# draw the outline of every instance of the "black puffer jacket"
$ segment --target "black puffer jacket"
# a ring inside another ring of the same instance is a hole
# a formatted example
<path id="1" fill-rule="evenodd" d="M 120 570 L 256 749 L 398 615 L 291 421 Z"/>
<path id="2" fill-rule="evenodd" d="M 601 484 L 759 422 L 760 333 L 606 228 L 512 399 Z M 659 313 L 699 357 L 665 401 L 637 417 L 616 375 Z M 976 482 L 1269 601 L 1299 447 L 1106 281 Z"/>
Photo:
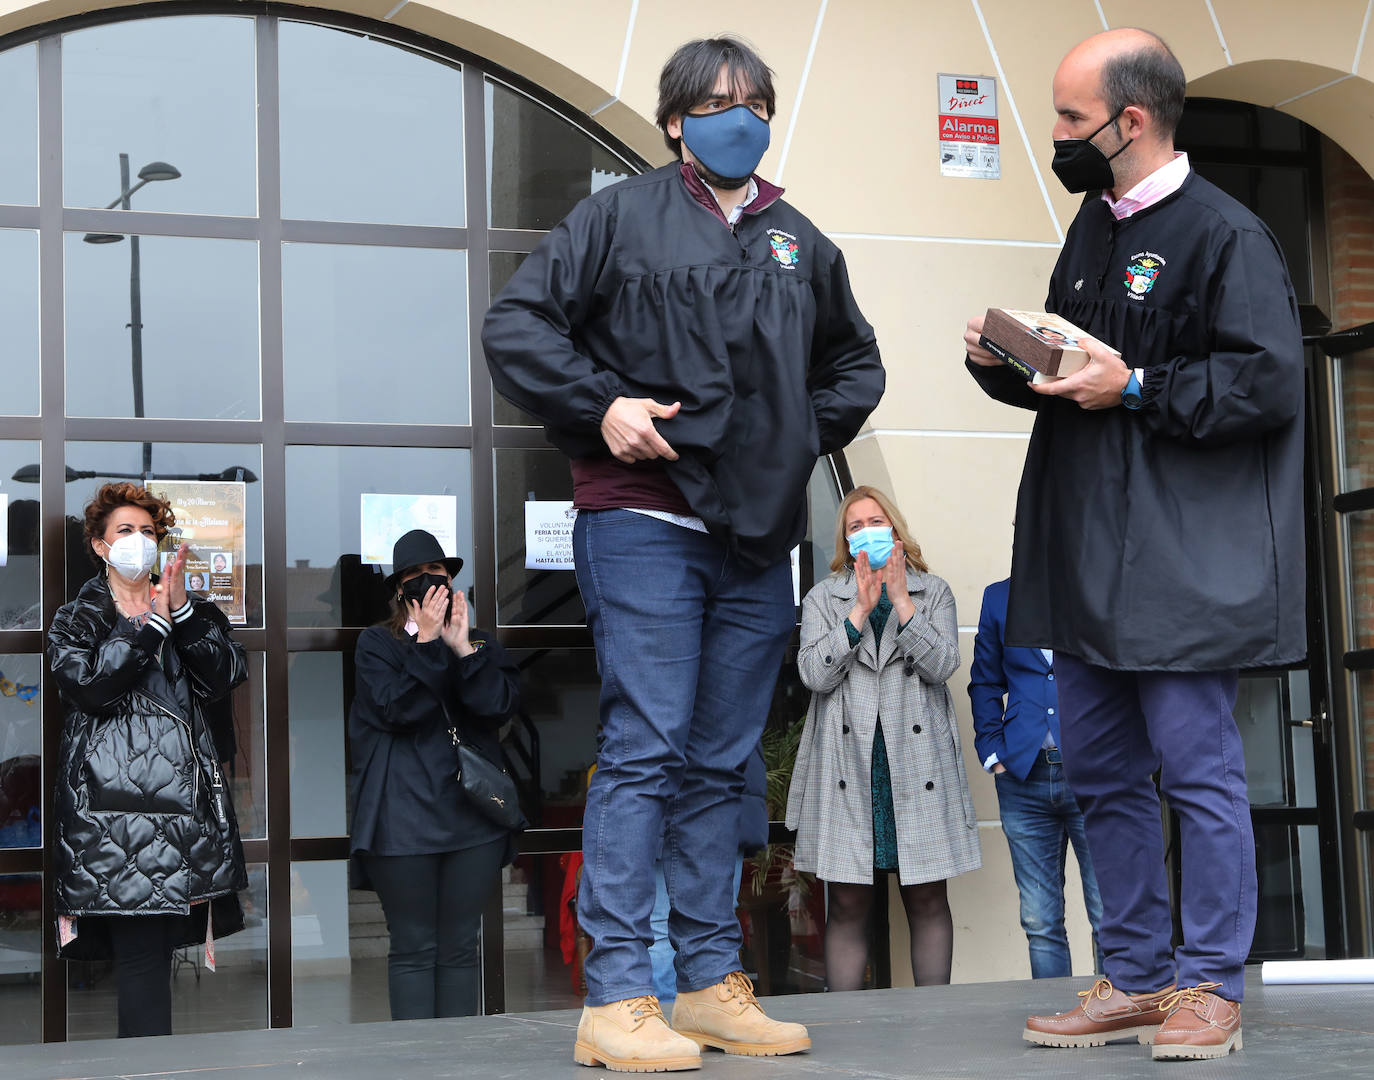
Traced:
<path id="1" fill-rule="evenodd" d="M 193 598 L 193 612 L 164 640 L 154 627 L 138 628 L 118 615 L 103 573 L 86 582 L 76 599 L 60 608 L 49 631 L 48 660 L 66 708 L 56 789 L 55 891 L 58 913 L 76 916 L 106 914 L 190 914 L 192 905 L 216 897 L 214 931 L 217 938 L 242 927 L 235 892 L 246 886 L 246 872 L 237 824 L 210 733 L 201 714 L 202 703 L 221 698 L 247 677 L 243 647 L 230 639 L 228 621 L 212 603 Z M 77 940 L 90 938 L 83 923 Z"/>

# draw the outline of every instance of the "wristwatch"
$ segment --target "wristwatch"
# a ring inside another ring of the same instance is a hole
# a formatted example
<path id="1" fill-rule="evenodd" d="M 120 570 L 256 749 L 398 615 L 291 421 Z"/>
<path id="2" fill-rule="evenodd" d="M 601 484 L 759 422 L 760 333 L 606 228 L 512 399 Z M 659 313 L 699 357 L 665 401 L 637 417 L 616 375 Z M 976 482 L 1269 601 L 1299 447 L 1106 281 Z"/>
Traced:
<path id="1" fill-rule="evenodd" d="M 1127 383 L 1121 393 L 1121 402 L 1124 407 L 1132 411 L 1139 410 L 1143 402 L 1140 379 L 1138 373 L 1138 369 L 1132 369 Z"/>

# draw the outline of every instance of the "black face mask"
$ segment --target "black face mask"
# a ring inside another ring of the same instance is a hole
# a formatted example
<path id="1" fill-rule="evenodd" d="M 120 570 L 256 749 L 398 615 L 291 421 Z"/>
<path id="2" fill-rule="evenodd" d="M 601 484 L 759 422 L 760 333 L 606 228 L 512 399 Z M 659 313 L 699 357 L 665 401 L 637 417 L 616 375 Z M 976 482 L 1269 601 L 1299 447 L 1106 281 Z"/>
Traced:
<path id="1" fill-rule="evenodd" d="M 1118 119 L 1122 113 L 1118 112 L 1086 138 L 1054 140 L 1054 153 L 1052 169 L 1068 192 L 1077 193 L 1093 190 L 1106 190 L 1114 187 L 1115 179 L 1109 163 L 1130 145 L 1133 140 L 1127 140 L 1110 157 L 1090 140 Z"/>
<path id="2" fill-rule="evenodd" d="M 409 603 L 413 601 L 423 604 L 426 595 L 430 589 L 437 586 L 442 588 L 449 593 L 449 604 L 451 609 L 452 597 L 449 580 L 442 575 L 431 573 L 426 573 L 402 583 L 401 594 L 408 613 Z"/>

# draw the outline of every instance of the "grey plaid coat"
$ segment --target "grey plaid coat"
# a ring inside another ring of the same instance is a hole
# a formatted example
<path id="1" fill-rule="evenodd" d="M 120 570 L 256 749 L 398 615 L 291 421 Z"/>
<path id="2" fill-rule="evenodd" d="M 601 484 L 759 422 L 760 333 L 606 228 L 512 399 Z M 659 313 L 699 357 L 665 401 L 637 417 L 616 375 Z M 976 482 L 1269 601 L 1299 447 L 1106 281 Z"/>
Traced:
<path id="1" fill-rule="evenodd" d="M 859 644 L 851 649 L 844 622 L 857 596 L 857 582 L 851 570 L 837 572 L 815 586 L 804 600 L 798 664 L 802 681 L 813 692 L 790 786 L 786 824 L 797 831 L 796 869 L 815 872 L 822 880 L 867 884 L 873 881 L 871 762 L 876 726 L 881 721 L 892 780 L 901 884 L 914 884 L 944 879 L 982 866 L 976 819 L 964 770 L 953 700 L 946 683 L 959 664 L 957 619 L 953 597 L 945 580 L 907 569 L 907 587 L 917 612 L 899 633 L 897 616 L 889 616 L 880 642 L 866 619 Z"/>

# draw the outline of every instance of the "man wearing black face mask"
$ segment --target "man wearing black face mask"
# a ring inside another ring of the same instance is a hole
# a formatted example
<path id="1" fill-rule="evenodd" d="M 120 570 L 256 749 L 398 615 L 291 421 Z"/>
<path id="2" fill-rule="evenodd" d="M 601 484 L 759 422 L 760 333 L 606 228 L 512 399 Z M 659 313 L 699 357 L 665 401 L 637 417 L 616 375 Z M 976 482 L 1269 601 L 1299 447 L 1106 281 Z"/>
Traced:
<path id="1" fill-rule="evenodd" d="M 1240 1049 L 1243 970 L 1256 918 L 1256 871 L 1242 748 L 1233 712 L 1240 667 L 1289 666 L 1305 657 L 1303 510 L 1303 359 L 1295 298 L 1278 244 L 1258 218 L 1193 172 L 1172 145 L 1187 86 L 1183 70 L 1161 40 L 1143 30 L 1097 34 L 1070 51 L 1055 75 L 1055 172 L 1070 191 L 1088 190 L 1052 275 L 1045 308 L 1086 329 L 1089 365 L 1054 383 L 1030 385 L 979 345 L 981 318 L 970 321 L 965 337 L 968 370 L 990 397 L 1037 412 L 1018 499 L 1006 642 L 1054 650 L 1064 772 L 1080 803 L 1103 904 L 1099 935 L 1106 973 L 1070 1013 L 1028 1018 L 1024 1038 L 1050 1046 L 1091 1046 L 1131 1036 L 1150 1044 L 1155 1059 L 1216 1058 Z M 1172 954 L 1170 908 L 1153 771 L 1181 825 L 1183 944 Z"/>
<path id="2" fill-rule="evenodd" d="M 748 1056 L 793 1053 L 811 1046 L 805 1027 L 768 1019 L 738 963 L 741 938 L 732 886 L 746 765 L 759 739 L 788 637 L 796 624 L 788 551 L 805 535 L 807 482 L 819 456 L 848 444 L 881 396 L 885 381 L 873 333 L 854 302 L 841 252 L 755 171 L 768 145 L 775 100 L 770 70 L 752 50 L 733 38 L 689 42 L 662 69 L 657 121 L 678 161 L 585 198 L 522 265 L 487 314 L 482 341 L 497 391 L 545 422 L 550 440 L 572 458 L 576 569 L 602 676 L 600 753 L 587 798 L 578 918 L 594 943 L 585 967 L 588 992 L 574 1059 L 630 1072 L 698 1068 L 701 1044 Z M 670 1030 L 655 996 L 649 948 L 659 854 L 669 899 L 669 935 L 676 949 L 677 994 Z"/>

